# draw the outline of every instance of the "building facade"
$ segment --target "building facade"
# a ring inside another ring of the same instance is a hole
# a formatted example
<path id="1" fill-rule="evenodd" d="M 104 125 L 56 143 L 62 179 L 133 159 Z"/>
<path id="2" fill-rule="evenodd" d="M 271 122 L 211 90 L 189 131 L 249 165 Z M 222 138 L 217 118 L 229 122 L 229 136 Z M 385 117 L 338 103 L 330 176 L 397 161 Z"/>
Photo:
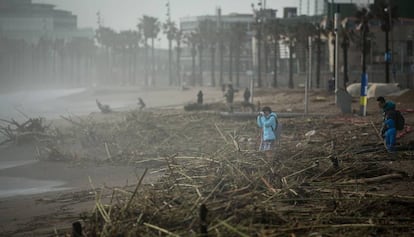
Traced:
<path id="1" fill-rule="evenodd" d="M 55 5 L 34 3 L 30 0 L 0 0 L 0 77 L 1 89 L 5 90 L 31 87 L 32 88 L 59 87 L 81 86 L 92 82 L 95 77 L 95 71 L 94 66 L 95 62 L 94 29 L 77 29 L 77 17 L 69 11 L 55 9 Z"/>
<path id="2" fill-rule="evenodd" d="M 55 6 L 50 4 L 42 4 L 34 3 L 30 0 L 0 0 L 0 36 L 11 39 L 23 39 L 27 42 L 33 43 L 37 43 L 40 38 L 46 38 L 51 40 L 60 39 L 64 39 L 68 41 L 73 38 L 78 37 L 93 38 L 95 32 L 91 29 L 77 29 L 77 16 L 68 11 L 55 9 Z"/>

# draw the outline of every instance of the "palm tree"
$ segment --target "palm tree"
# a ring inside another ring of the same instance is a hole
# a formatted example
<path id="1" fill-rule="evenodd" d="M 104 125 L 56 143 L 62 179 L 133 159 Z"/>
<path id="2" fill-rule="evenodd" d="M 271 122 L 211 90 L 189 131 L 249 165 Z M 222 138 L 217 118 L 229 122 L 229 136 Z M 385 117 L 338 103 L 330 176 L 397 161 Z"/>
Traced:
<path id="1" fill-rule="evenodd" d="M 223 82 L 224 66 L 224 59 L 225 47 L 224 42 L 226 38 L 226 32 L 224 26 L 225 25 L 221 22 L 219 26 L 218 33 L 218 38 L 219 60 L 220 69 L 219 70 L 219 84 L 222 85 L 223 85 L 224 81 Z"/>
<path id="2" fill-rule="evenodd" d="M 176 74 L 177 82 L 180 86 L 182 85 L 181 76 L 181 65 L 180 61 L 181 53 L 181 44 L 183 40 L 183 35 L 182 30 L 177 29 L 177 30 L 175 33 L 174 38 L 176 42 Z"/>
<path id="3" fill-rule="evenodd" d="M 340 45 L 343 51 L 343 79 L 344 87 L 345 89 L 348 82 L 349 82 L 348 69 L 348 52 L 351 42 L 354 43 L 356 40 L 356 36 L 354 30 L 351 26 L 348 19 L 347 19 L 342 22 L 341 32 L 340 30 L 341 43 Z"/>
<path id="4" fill-rule="evenodd" d="M 84 85 L 91 82 L 90 79 L 90 71 L 92 62 L 92 58 L 94 57 L 96 51 L 96 47 L 93 40 L 86 38 L 73 38 L 71 41 L 72 46 L 71 50 L 73 54 L 74 58 L 76 62 L 74 66 L 74 73 L 77 80 L 78 85 Z"/>
<path id="5" fill-rule="evenodd" d="M 167 20 L 167 22 L 163 24 L 163 27 L 164 33 L 167 37 L 168 41 L 168 61 L 169 79 L 169 83 L 170 87 L 173 83 L 172 72 L 172 42 L 178 30 L 175 23 L 169 20 Z"/>
<path id="6" fill-rule="evenodd" d="M 277 67 L 279 55 L 279 42 L 281 39 L 282 33 L 282 29 L 280 25 L 280 21 L 277 19 L 272 19 L 265 25 L 266 35 L 268 35 L 270 39 L 270 40 L 273 44 L 273 59 L 274 57 L 273 64 L 273 81 L 272 86 L 275 88 L 279 87 L 278 86 L 277 77 L 278 71 Z"/>
<path id="7" fill-rule="evenodd" d="M 215 56 L 217 40 L 218 32 L 217 26 L 216 22 L 215 22 L 211 20 L 204 20 L 199 23 L 199 29 L 200 37 L 204 40 L 199 43 L 203 43 L 207 45 L 210 50 L 211 70 L 211 86 L 215 87 L 216 83 L 215 82 Z"/>
<path id="8" fill-rule="evenodd" d="M 314 36 L 318 34 L 318 32 L 315 27 L 315 25 L 308 21 L 300 21 L 289 23 L 284 25 L 284 37 L 285 43 L 289 44 L 289 88 L 294 88 L 293 79 L 293 61 L 292 57 L 293 55 L 293 51 L 296 46 L 296 52 L 298 43 L 303 46 L 302 48 L 301 57 L 297 57 L 302 61 L 306 61 L 306 48 L 308 48 L 308 39 L 310 36 Z M 306 63 L 301 63 L 304 64 Z"/>
<path id="9" fill-rule="evenodd" d="M 104 62 L 105 60 L 105 65 L 103 65 L 104 70 L 107 70 L 101 75 L 106 78 L 103 80 L 108 81 L 111 77 L 112 79 L 112 65 L 113 67 L 111 60 L 111 50 L 113 49 L 116 36 L 116 32 L 110 28 L 101 26 L 97 29 L 95 36 L 99 44 L 104 47 L 106 56 Z"/>
<path id="10" fill-rule="evenodd" d="M 195 59 L 197 52 L 196 47 L 197 49 L 198 39 L 198 34 L 195 32 L 191 32 L 185 35 L 185 42 L 191 49 L 192 64 L 191 79 L 191 85 L 193 85 L 194 86 L 196 82 L 195 73 Z"/>
<path id="11" fill-rule="evenodd" d="M 39 41 L 37 46 L 39 50 L 39 57 L 38 59 L 41 64 L 40 69 L 40 76 L 42 79 L 42 83 L 46 83 L 49 78 L 48 67 L 49 55 L 51 51 L 51 46 L 53 43 L 50 39 L 45 37 L 40 37 Z M 18 40 L 13 42 L 18 43 Z"/>
<path id="12" fill-rule="evenodd" d="M 235 60 L 236 82 L 236 86 L 239 87 L 240 85 L 240 64 L 241 54 L 243 42 L 244 42 L 246 37 L 247 31 L 246 25 L 239 22 L 231 25 L 230 32 L 230 50 L 231 54 L 232 55 L 234 50 L 235 56 Z M 232 68 L 232 57 L 231 55 L 230 57 L 230 68 Z M 230 75 L 232 75 L 232 72 L 230 70 Z M 231 82 L 232 80 L 232 76 L 231 77 Z"/>
<path id="13" fill-rule="evenodd" d="M 317 24 L 315 25 L 316 35 L 315 41 L 316 47 L 316 87 L 319 88 L 320 88 L 321 75 L 321 59 L 322 51 L 321 47 L 323 42 L 322 40 L 322 36 L 328 37 L 326 36 L 330 33 L 329 32 L 326 28 L 327 27 L 323 27 L 322 24 Z"/>
<path id="14" fill-rule="evenodd" d="M 302 45 L 302 49 L 300 52 L 300 57 L 301 63 L 303 66 L 303 68 L 306 68 L 306 63 L 307 59 L 306 55 L 308 51 L 307 50 L 309 46 L 309 37 L 315 37 L 318 33 L 316 26 L 309 21 L 304 21 L 306 22 L 302 22 L 298 23 L 298 31 L 297 29 L 296 37 L 298 44 Z M 306 72 L 306 69 L 302 70 Z"/>
<path id="15" fill-rule="evenodd" d="M 129 50 L 130 54 L 132 54 L 132 59 L 130 59 L 130 66 L 132 63 L 132 66 L 133 67 L 129 66 L 131 71 L 132 71 L 130 78 L 130 84 L 136 84 L 137 68 L 137 56 L 139 48 L 139 46 L 142 36 L 138 31 L 129 30 L 125 32 L 124 32 L 126 40 L 126 43 Z"/>
<path id="16" fill-rule="evenodd" d="M 256 45 L 257 51 L 257 83 L 258 87 L 261 87 L 262 85 L 261 70 L 261 51 L 262 45 L 261 45 L 263 37 L 263 28 L 262 30 L 263 25 L 262 20 L 260 16 L 261 13 L 259 11 L 259 15 L 254 19 L 256 20 L 254 24 L 253 25 L 255 29 L 256 33 L 257 47 Z"/>
<path id="17" fill-rule="evenodd" d="M 235 42 L 233 41 L 234 39 L 234 37 L 231 31 L 229 31 L 227 35 L 226 42 L 227 40 L 228 46 L 227 46 L 229 53 L 228 59 L 229 58 L 228 68 L 229 80 L 230 84 L 233 84 L 233 57 L 234 59 L 233 53 L 234 55 Z"/>
<path id="18" fill-rule="evenodd" d="M 127 51 L 128 47 L 127 36 L 127 31 L 122 31 L 116 34 L 115 47 L 115 53 L 120 55 L 119 60 L 120 62 L 117 63 L 121 75 L 118 78 L 119 82 L 123 85 L 125 85 L 126 81 L 128 69 L 127 64 L 128 66 Z"/>
<path id="19" fill-rule="evenodd" d="M 157 37 L 160 31 L 160 24 L 157 18 L 145 15 L 143 15 L 143 16 L 140 20 L 138 27 L 141 31 L 144 37 L 145 47 L 145 85 L 148 85 L 148 73 L 147 69 L 148 65 L 148 45 L 147 43 L 148 39 L 151 39 L 151 49 L 152 61 L 151 65 L 152 77 L 152 85 L 156 84 L 155 83 L 155 68 L 154 41 Z"/>
<path id="20" fill-rule="evenodd" d="M 212 22 L 208 20 L 203 20 L 205 21 L 200 21 L 196 30 L 197 34 L 197 45 L 199 60 L 199 85 L 203 87 L 203 54 L 204 50 L 209 44 L 209 40 L 211 37 L 210 33 L 211 34 L 210 30 L 213 23 Z"/>
<path id="21" fill-rule="evenodd" d="M 59 82 L 63 82 L 60 80 L 63 80 L 63 52 L 65 43 L 63 39 L 55 39 L 53 46 L 55 53 L 53 60 L 54 60 L 54 68 L 53 73 L 54 77 L 59 78 L 58 81 Z"/>
<path id="22" fill-rule="evenodd" d="M 127 74 L 124 78 L 128 84 L 135 84 L 136 70 L 136 52 L 139 46 L 140 35 L 138 31 L 127 30 L 125 31 L 121 31 L 118 36 L 118 46 L 120 51 L 122 55 L 122 59 L 123 61 L 122 66 L 126 70 L 121 70 L 127 72 Z"/>
<path id="23" fill-rule="evenodd" d="M 293 25 L 285 23 L 282 27 L 283 27 L 283 32 L 284 32 L 282 37 L 283 43 L 287 45 L 288 47 L 289 54 L 288 61 L 288 69 L 289 77 L 288 75 L 289 80 L 288 85 L 290 89 L 294 88 L 293 75 L 293 52 L 295 48 L 296 44 L 296 33 L 298 29 L 297 25 L 293 23 Z"/>
<path id="24" fill-rule="evenodd" d="M 228 52 L 228 62 L 227 64 L 228 80 L 232 85 L 233 81 L 233 61 L 234 55 L 233 57 L 235 46 L 235 41 L 234 43 L 235 37 L 233 34 L 232 24 L 229 24 L 226 29 L 227 30 L 223 32 L 221 36 L 223 44 L 222 47 L 221 51 L 223 51 L 223 62 L 220 63 L 224 65 L 224 57 L 227 50 Z M 224 73 L 224 66 L 222 66 L 223 68 L 221 69 Z M 223 83 L 223 81 L 220 82 Z"/>

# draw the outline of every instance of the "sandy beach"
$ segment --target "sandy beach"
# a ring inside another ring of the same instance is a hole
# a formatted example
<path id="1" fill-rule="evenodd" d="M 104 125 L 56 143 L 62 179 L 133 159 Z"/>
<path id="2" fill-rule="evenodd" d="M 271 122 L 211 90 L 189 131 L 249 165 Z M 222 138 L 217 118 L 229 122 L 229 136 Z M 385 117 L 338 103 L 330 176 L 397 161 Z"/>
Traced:
<path id="1" fill-rule="evenodd" d="M 79 219 L 83 212 L 91 212 L 95 206 L 95 202 L 98 197 L 105 201 L 111 198 L 113 188 L 132 187 L 148 168 L 148 172 L 143 182 L 149 184 L 156 181 L 163 173 L 160 168 L 166 165 L 161 162 L 119 162 L 107 157 L 106 142 L 96 142 L 84 144 L 80 141 L 74 141 L 68 152 L 69 160 L 60 160 L 46 159 L 39 155 L 39 148 L 36 143 L 18 144 L 10 143 L 0 146 L 0 236 L 48 236 L 56 230 L 70 230 L 71 224 Z M 183 105 L 195 102 L 199 88 L 184 90 L 174 88 L 154 89 L 132 88 L 101 88 L 97 89 L 79 89 L 68 91 L 33 93 L 22 99 L 14 94 L 2 95 L 0 119 L 23 121 L 29 117 L 43 116 L 52 128 L 58 128 L 70 136 L 71 132 L 83 132 L 82 128 L 74 129 L 73 122 L 81 121 L 93 128 L 102 121 L 103 126 L 117 126 L 127 119 L 128 111 L 137 111 L 137 98 L 142 97 L 148 106 L 144 109 L 149 112 L 148 118 L 176 121 L 178 127 L 170 131 L 174 142 L 170 143 L 179 150 L 184 147 L 188 153 L 204 154 L 202 149 L 214 151 L 223 138 L 217 132 L 218 127 L 222 126 L 220 120 L 215 122 L 213 127 L 204 127 L 207 123 L 196 112 L 187 117 L 183 110 Z M 256 100 L 270 105 L 279 112 L 303 112 L 303 91 L 264 91 L 254 96 Z M 354 117 L 341 117 L 339 109 L 332 104 L 333 96 L 325 92 L 312 92 L 310 111 L 314 113 L 323 113 L 340 118 L 336 123 L 352 125 Z M 134 145 L 119 140 L 119 144 L 127 144 L 134 157 L 143 158 L 158 158 L 170 155 L 174 149 L 157 151 L 158 147 L 148 147 L 148 153 L 141 155 L 139 150 L 134 150 Z M 221 90 L 212 88 L 203 88 L 205 103 L 224 102 L 224 98 Z M 285 143 L 298 148 L 296 129 L 291 125 L 286 127 Z M 406 173 L 411 177 L 412 173 L 408 167 L 412 167 L 411 160 L 400 163 L 383 162 L 388 166 Z M 168 121 L 163 122 L 166 127 L 162 128 L 153 125 L 154 121 L 143 125 L 141 118 L 134 121 L 144 128 L 149 127 L 162 136 L 167 133 Z M 256 127 L 246 128 L 238 124 L 243 141 L 251 141 L 257 133 Z M 195 150 L 185 143 L 199 136 L 205 136 L 205 139 L 215 139 L 206 142 Z M 115 112 L 107 114 L 101 113 L 96 105 L 96 99 L 110 106 Z M 371 99 L 369 106 L 370 119 L 378 119 L 376 103 Z M 411 191 L 403 191 L 409 183 L 404 182 L 399 186 L 394 186 L 395 192 L 411 195 Z M 397 105 L 408 110 L 412 105 L 411 100 L 401 100 Z M 107 129 L 110 135 L 111 129 L 124 131 L 129 128 L 98 127 L 101 129 Z M 413 132 L 404 137 L 405 141 L 413 140 Z M 242 101 L 242 93 L 238 92 L 234 101 Z M 378 137 L 374 135 L 363 139 L 370 139 L 377 143 Z M 413 114 L 407 114 L 407 122 L 411 123 Z M 185 126 L 193 124 L 189 129 L 196 129 L 193 131 L 185 131 Z M 308 124 L 322 130 L 325 126 Z M 210 137 L 212 131 L 218 138 Z M 113 150 L 118 144 L 110 144 Z M 122 154 L 120 156 L 129 157 L 131 154 Z M 184 139 L 181 144 L 176 138 Z M 82 159 L 91 154 L 95 156 Z M 232 134 L 236 132 L 232 130 L 227 134 Z M 85 149 L 91 152 L 83 154 Z M 151 113 L 162 111 L 166 113 Z M 133 116 L 140 116 L 136 112 Z M 177 134 L 178 130 L 183 134 Z M 94 144 L 100 144 L 96 148 Z"/>

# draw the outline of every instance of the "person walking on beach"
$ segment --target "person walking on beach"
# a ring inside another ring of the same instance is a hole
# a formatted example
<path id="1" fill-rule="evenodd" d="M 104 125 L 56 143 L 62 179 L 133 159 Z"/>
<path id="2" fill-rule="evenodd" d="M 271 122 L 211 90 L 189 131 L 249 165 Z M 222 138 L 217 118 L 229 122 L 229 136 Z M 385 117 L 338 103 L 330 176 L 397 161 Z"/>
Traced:
<path id="1" fill-rule="evenodd" d="M 225 98 L 226 96 L 226 101 L 229 108 L 230 112 L 233 112 L 233 106 L 234 94 L 234 90 L 231 84 L 229 84 L 228 87 L 227 91 L 224 96 Z"/>
<path id="2" fill-rule="evenodd" d="M 203 94 L 202 90 L 200 90 L 197 95 L 197 104 L 203 104 Z"/>
<path id="3" fill-rule="evenodd" d="M 246 88 L 243 95 L 244 97 L 244 102 L 246 103 L 250 103 L 249 99 L 250 101 L 251 94 L 249 88 Z"/>

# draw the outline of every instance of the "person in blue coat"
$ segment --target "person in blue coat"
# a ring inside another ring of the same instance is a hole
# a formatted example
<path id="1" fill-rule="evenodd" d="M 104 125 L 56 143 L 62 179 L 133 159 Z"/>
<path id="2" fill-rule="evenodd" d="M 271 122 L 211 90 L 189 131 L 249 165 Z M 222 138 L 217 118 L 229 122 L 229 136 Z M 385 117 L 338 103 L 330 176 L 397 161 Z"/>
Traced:
<path id="1" fill-rule="evenodd" d="M 396 110 L 396 106 L 394 102 L 389 100 L 387 102 L 383 96 L 379 96 L 378 98 L 377 96 L 377 100 L 379 108 L 382 110 L 382 126 L 380 130 L 380 133 L 383 138 L 385 138 L 385 134 L 386 130 L 387 130 L 385 126 L 385 122 L 387 118 L 387 114 L 389 114 Z M 394 123 L 395 124 L 395 120 Z M 395 129 L 395 125 L 394 126 Z"/>
<path id="2" fill-rule="evenodd" d="M 257 117 L 257 124 L 260 129 L 261 127 L 261 143 L 259 149 L 259 151 L 261 151 L 265 152 L 266 156 L 268 159 L 272 158 L 273 154 L 273 147 L 275 143 L 276 137 L 276 132 L 278 124 L 277 121 L 277 114 L 274 112 L 272 112 L 271 108 L 266 106 L 262 108 L 262 110 Z"/>

